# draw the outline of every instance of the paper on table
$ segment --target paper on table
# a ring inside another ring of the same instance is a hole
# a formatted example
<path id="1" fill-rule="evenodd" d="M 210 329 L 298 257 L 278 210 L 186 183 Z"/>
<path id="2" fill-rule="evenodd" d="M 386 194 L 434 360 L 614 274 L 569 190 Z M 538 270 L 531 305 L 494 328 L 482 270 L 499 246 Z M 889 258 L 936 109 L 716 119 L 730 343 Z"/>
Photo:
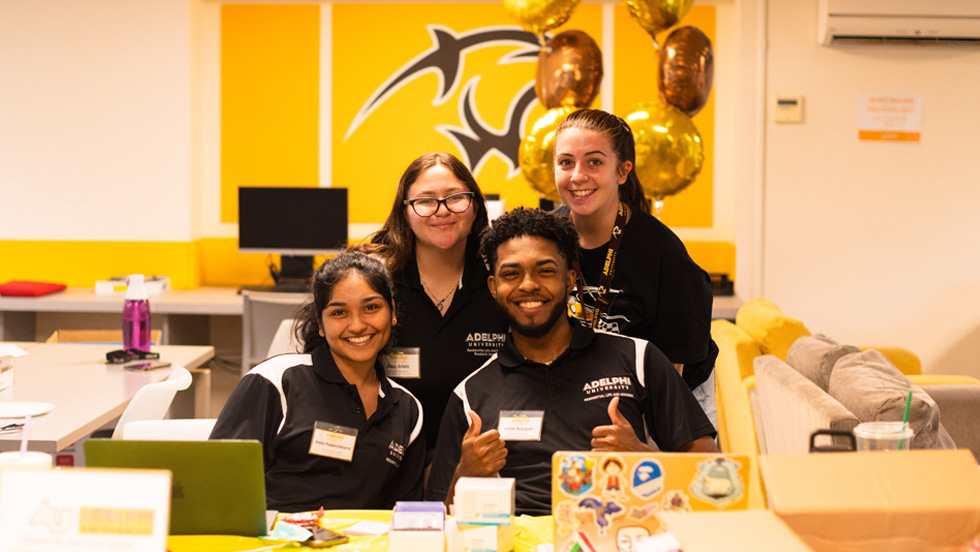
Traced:
<path id="1" fill-rule="evenodd" d="M 388 532 L 389 528 L 389 524 L 375 521 L 366 521 L 361 521 L 343 529 L 342 528 L 343 533 L 352 536 L 359 536 L 380 535 Z"/>
<path id="2" fill-rule="evenodd" d="M 0 343 L 0 357 L 6 356 L 19 357 L 28 354 L 28 353 L 19 347 L 15 345 L 10 343 L 6 344 Z"/>

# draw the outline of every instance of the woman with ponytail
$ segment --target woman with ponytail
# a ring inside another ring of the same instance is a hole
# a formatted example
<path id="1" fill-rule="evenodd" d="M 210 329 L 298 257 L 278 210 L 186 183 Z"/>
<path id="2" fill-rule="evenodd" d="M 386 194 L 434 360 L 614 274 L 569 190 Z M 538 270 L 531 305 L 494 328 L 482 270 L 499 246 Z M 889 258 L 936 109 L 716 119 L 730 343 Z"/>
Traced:
<path id="1" fill-rule="evenodd" d="M 579 234 L 578 284 L 570 299 L 570 312 L 584 324 L 600 329 L 644 339 L 653 343 L 669 358 L 695 395 L 711 421 L 716 425 L 713 367 L 718 350 L 710 335 L 712 296 L 709 276 L 689 256 L 682 242 L 671 230 L 650 214 L 650 208 L 635 170 L 635 149 L 631 128 L 621 118 L 600 110 L 584 109 L 571 113 L 558 127 L 555 142 L 555 177 L 557 189 L 565 206 L 559 211 L 569 215 Z"/>
<path id="2" fill-rule="evenodd" d="M 412 394 L 386 377 L 379 356 L 387 346 L 396 322 L 392 279 L 381 262 L 362 253 L 350 252 L 326 261 L 313 275 L 312 294 L 297 320 L 296 335 L 304 353 L 277 355 L 262 362 L 244 376 L 225 404 L 211 435 L 211 439 L 256 439 L 263 443 L 267 508 L 287 512 L 327 509 L 391 509 L 398 500 L 421 500 L 425 454 L 422 408 Z"/>

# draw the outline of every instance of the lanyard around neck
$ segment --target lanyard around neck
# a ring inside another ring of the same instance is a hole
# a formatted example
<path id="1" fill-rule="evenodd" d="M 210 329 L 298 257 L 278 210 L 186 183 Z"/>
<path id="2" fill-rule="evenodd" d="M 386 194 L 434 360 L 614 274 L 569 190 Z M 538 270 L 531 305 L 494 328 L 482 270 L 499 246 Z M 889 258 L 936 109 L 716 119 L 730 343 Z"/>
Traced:
<path id="1" fill-rule="evenodd" d="M 609 303 L 609 294 L 615 270 L 615 265 L 622 239 L 622 235 L 628 218 L 628 210 L 625 204 L 620 202 L 618 207 L 616 219 L 612 230 L 600 278 L 591 323 L 592 328 L 597 328 L 602 313 L 608 309 Z M 583 291 L 586 281 L 577 255 L 574 262 L 577 275 L 577 287 L 580 305 L 585 309 Z"/>

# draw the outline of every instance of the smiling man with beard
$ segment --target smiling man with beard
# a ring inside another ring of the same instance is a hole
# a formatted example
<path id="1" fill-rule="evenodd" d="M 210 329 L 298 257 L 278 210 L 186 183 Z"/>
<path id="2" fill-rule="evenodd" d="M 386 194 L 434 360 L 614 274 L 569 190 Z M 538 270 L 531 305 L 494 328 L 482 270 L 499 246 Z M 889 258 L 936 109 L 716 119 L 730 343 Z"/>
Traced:
<path id="1" fill-rule="evenodd" d="M 516 209 L 501 217 L 481 234 L 481 253 L 491 272 L 487 285 L 511 328 L 501 351 L 456 387 L 444 414 L 426 493 L 427 500 L 446 500 L 459 476 L 499 476 L 516 478 L 516 513 L 542 516 L 551 512 L 551 456 L 557 450 L 656 451 L 648 442 L 665 451 L 715 452 L 714 428 L 669 360 L 653 345 L 640 339 L 594 331 L 568 319 L 566 297 L 576 281 L 572 266 L 578 244 L 575 229 L 568 220 L 540 210 Z"/>

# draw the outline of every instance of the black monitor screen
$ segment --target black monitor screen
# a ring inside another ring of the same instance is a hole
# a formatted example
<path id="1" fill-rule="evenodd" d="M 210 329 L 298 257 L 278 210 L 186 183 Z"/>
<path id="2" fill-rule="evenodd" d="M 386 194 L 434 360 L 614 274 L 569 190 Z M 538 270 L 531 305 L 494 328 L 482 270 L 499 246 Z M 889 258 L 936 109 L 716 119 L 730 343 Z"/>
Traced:
<path id="1" fill-rule="evenodd" d="M 288 255 L 313 255 L 346 248 L 348 239 L 348 204 L 346 188 L 315 187 L 241 187 L 238 194 L 239 216 L 239 251 Z"/>

